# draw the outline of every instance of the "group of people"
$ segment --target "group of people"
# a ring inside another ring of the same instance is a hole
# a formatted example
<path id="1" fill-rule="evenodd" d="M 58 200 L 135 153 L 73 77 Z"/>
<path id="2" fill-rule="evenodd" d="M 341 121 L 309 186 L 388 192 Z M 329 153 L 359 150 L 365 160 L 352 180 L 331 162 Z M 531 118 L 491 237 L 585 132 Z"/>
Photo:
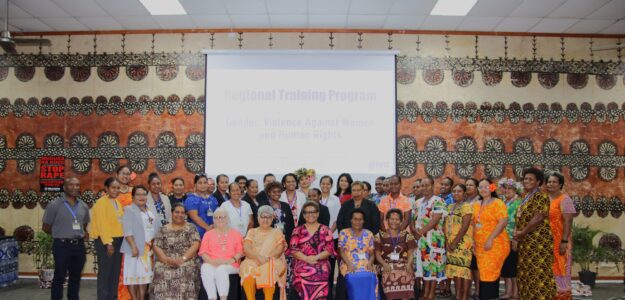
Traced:
<path id="1" fill-rule="evenodd" d="M 564 178 L 560 173 L 549 173 L 546 178 L 542 170 L 532 167 L 523 171 L 522 184 L 506 178 L 495 183 L 488 179 L 468 179 L 461 184 L 448 177 L 439 180 L 437 194 L 434 179 L 427 177 L 415 180 L 408 196 L 401 193 L 401 176 L 377 177 L 374 188 L 366 181 L 354 181 L 348 172 L 338 176 L 336 192 L 331 192 L 335 180 L 329 176 L 321 176 L 317 188 L 310 187 L 315 179 L 314 171 L 303 169 L 284 175 L 279 183 L 273 174 L 265 174 L 260 192 L 258 181 L 239 176 L 232 182 L 225 174 L 212 179 L 205 174 L 197 174 L 193 179 L 193 192 L 186 192 L 184 178 L 172 179 L 172 194 L 163 195 L 161 178 L 155 172 L 148 176 L 147 185 L 130 185 L 130 169 L 122 165 L 115 176 L 104 181 L 104 193 L 91 210 L 79 198 L 80 184 L 77 178 L 66 179 L 63 197 L 56 199 L 46 209 L 43 219 L 43 230 L 52 234 L 54 242 L 55 273 L 51 299 L 62 299 L 65 274 L 69 273 L 68 299 L 78 299 L 80 275 L 85 262 L 84 239 L 94 238 L 98 263 L 97 299 L 187 299 L 226 299 L 233 289 L 240 288 L 248 300 L 256 299 L 257 294 L 267 299 L 435 299 L 436 295 L 450 297 L 453 280 L 455 299 L 571 299 L 570 271 L 571 257 L 571 223 L 575 211 L 572 200 L 563 192 Z M 499 295 L 499 279 L 505 282 L 505 294 Z M 339 270 L 335 287 L 335 267 Z"/>

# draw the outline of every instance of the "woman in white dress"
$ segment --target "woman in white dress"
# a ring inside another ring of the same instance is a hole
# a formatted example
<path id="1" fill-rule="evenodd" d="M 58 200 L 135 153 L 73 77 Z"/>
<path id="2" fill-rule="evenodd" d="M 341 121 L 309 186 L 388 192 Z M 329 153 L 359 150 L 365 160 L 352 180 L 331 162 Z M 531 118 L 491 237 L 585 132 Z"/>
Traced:
<path id="1" fill-rule="evenodd" d="M 161 225 L 159 214 L 155 214 L 147 207 L 147 199 L 148 191 L 144 186 L 140 185 L 134 187 L 132 191 L 133 204 L 126 207 L 122 221 L 123 226 L 124 238 L 121 248 L 121 253 L 125 253 L 124 258 L 123 282 L 128 288 L 133 299 L 145 299 L 148 284 L 152 282 L 153 274 L 152 255 L 153 257 L 152 245 L 155 234 L 159 229 Z"/>

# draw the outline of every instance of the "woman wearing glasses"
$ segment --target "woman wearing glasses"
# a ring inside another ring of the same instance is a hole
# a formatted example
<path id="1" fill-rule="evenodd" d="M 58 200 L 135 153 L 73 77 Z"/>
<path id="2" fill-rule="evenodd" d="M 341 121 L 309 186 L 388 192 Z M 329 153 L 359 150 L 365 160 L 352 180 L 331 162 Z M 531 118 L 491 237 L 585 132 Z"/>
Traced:
<path id="1" fill-rule="evenodd" d="M 274 220 L 274 209 L 267 205 L 259 207 L 258 214 L 259 227 L 250 229 L 243 242 L 244 252 L 246 258 L 240 265 L 239 273 L 242 281 L 245 294 L 248 300 L 255 300 L 256 290 L 263 289 L 264 295 L 264 299 L 273 299 L 276 283 L 280 289 L 280 299 L 285 299 L 286 291 L 286 264 L 284 252 L 287 247 L 284 235 L 280 229 L 271 227 Z"/>
<path id="2" fill-rule="evenodd" d="M 287 255 L 294 257 L 292 265 L 293 271 L 293 285 L 300 299 L 306 300 L 313 299 L 327 299 L 330 292 L 329 289 L 328 279 L 330 276 L 330 264 L 329 259 L 334 253 L 334 247 L 332 234 L 329 227 L 318 222 L 319 212 L 319 204 L 310 200 L 303 205 L 302 210 L 305 222 L 293 230 Z"/>
<path id="3" fill-rule="evenodd" d="M 239 261 L 243 257 L 242 240 L 243 238 L 239 231 L 229 226 L 229 215 L 225 208 L 219 207 L 213 216 L 215 228 L 206 232 L 202 240 L 198 255 L 202 257 L 203 261 L 201 272 L 202 282 L 209 299 L 217 299 L 217 292 L 221 299 L 227 299 L 230 286 L 229 279 L 229 274 L 237 274 L 239 270 Z M 230 184 L 239 188 L 237 182 Z"/>

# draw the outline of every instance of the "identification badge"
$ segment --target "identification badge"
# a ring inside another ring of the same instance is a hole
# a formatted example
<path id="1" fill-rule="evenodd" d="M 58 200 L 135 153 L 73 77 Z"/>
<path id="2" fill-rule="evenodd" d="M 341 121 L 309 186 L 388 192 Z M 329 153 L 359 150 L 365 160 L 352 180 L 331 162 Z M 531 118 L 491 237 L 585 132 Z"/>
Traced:
<path id="1" fill-rule="evenodd" d="M 72 224 L 72 229 L 75 230 L 81 230 L 81 227 L 77 220 L 75 220 Z"/>
<path id="2" fill-rule="evenodd" d="M 207 212 L 207 216 L 209 217 L 213 217 L 214 213 L 213 211 L 209 209 Z"/>
<path id="3" fill-rule="evenodd" d="M 366 253 L 359 253 L 358 256 L 358 260 L 366 260 Z"/>
<path id="4" fill-rule="evenodd" d="M 240 222 L 239 221 L 238 226 L 240 229 L 244 229 L 245 228 L 245 224 L 242 222 Z"/>
<path id="5" fill-rule="evenodd" d="M 276 223 L 275 226 L 276 228 L 282 231 L 284 231 L 284 223 Z"/>
<path id="6" fill-rule="evenodd" d="M 400 256 L 399 253 L 396 253 L 394 252 L 389 255 L 391 256 L 389 256 L 392 261 L 399 261 Z"/>
<path id="7" fill-rule="evenodd" d="M 482 224 L 481 223 L 477 223 L 476 226 L 477 229 L 481 229 L 482 228 Z"/>

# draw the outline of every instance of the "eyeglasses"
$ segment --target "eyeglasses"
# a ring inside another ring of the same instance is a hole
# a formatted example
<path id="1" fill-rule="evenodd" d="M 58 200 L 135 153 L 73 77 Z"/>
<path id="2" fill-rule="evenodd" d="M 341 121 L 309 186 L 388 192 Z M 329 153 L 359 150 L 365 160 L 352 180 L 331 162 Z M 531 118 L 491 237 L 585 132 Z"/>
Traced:
<path id="1" fill-rule="evenodd" d="M 305 216 L 306 215 L 310 215 L 318 213 L 318 211 L 304 211 Z"/>
<path id="2" fill-rule="evenodd" d="M 214 219 L 219 220 L 223 220 L 227 218 L 227 216 L 215 216 Z"/>
<path id="3" fill-rule="evenodd" d="M 269 216 L 265 215 L 264 216 L 260 216 L 261 219 L 265 219 L 272 220 L 273 218 L 273 216 Z"/>

